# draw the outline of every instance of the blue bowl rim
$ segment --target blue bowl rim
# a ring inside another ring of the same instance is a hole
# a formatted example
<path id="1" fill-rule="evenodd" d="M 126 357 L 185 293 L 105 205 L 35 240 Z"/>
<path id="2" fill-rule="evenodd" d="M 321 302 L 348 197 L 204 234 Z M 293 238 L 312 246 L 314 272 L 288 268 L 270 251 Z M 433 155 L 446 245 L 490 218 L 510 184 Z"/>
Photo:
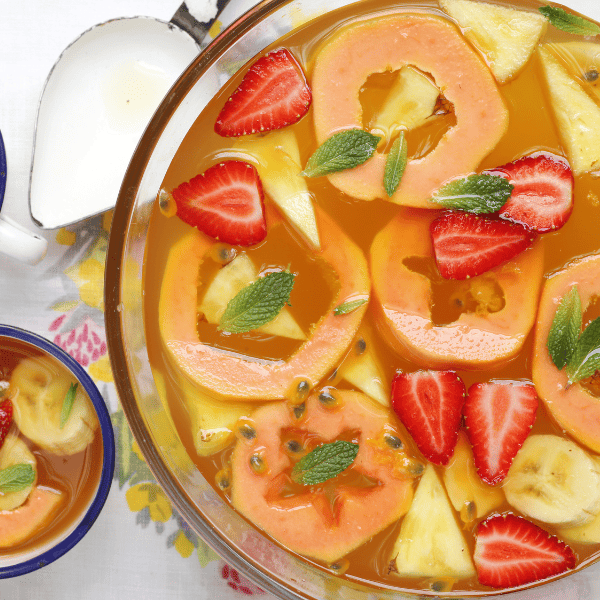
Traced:
<path id="1" fill-rule="evenodd" d="M 32 572 L 55 561 L 76 545 L 88 532 L 98 517 L 107 499 L 112 483 L 115 465 L 115 445 L 113 429 L 109 413 L 104 400 L 94 382 L 80 364 L 58 346 L 41 336 L 17 327 L 5 325 L 0 325 L 0 336 L 12 338 L 28 343 L 46 352 L 64 364 L 75 376 L 83 386 L 91 400 L 98 416 L 103 443 L 103 464 L 98 489 L 90 506 L 74 530 L 63 540 L 41 554 L 24 562 L 0 568 L 0 579 L 14 577 Z"/>

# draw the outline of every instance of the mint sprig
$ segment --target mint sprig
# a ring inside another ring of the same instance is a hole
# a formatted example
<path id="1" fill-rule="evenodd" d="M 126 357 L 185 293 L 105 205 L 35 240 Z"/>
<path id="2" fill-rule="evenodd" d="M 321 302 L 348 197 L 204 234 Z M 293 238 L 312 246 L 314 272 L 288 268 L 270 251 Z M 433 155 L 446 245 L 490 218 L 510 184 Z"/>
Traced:
<path id="1" fill-rule="evenodd" d="M 334 315 L 339 316 L 352 312 L 367 302 L 368 300 L 364 298 L 351 301 L 345 302 L 337 306 L 334 310 Z"/>
<path id="2" fill-rule="evenodd" d="M 407 146 L 404 131 L 401 131 L 400 135 L 395 141 L 387 156 L 384 174 L 384 187 L 388 197 L 392 197 L 400 183 L 407 165 Z"/>
<path id="3" fill-rule="evenodd" d="M 346 441 L 340 440 L 332 443 L 327 443 L 317 447 L 298 461 L 292 470 L 291 476 L 293 481 L 306 486 L 319 484 L 335 477 L 341 473 L 353 463 L 358 453 L 359 445 Z"/>
<path id="4" fill-rule="evenodd" d="M 335 172 L 353 168 L 367 161 L 374 153 L 381 138 L 360 129 L 351 129 L 334 134 L 323 143 L 310 157 L 304 170 L 299 174 L 308 177 L 318 177 Z"/>
<path id="5" fill-rule="evenodd" d="M 559 7 L 551 6 L 539 7 L 540 13 L 549 20 L 554 27 L 561 30 L 572 34 L 586 36 L 594 36 L 600 34 L 600 27 L 596 24 L 582 17 L 570 13 Z"/>
<path id="6" fill-rule="evenodd" d="M 564 369 L 571 358 L 575 350 L 581 329 L 581 321 L 582 317 L 581 306 L 581 299 L 576 285 L 572 287 L 570 292 L 563 297 L 554 316 L 548 337 L 547 347 L 550 353 L 550 357 L 558 370 Z"/>
<path id="7" fill-rule="evenodd" d="M 234 333 L 244 333 L 255 329 L 273 320 L 288 302 L 294 285 L 295 275 L 286 271 L 269 273 L 243 289 L 230 300 L 219 322 L 218 330 Z"/>
<path id="8" fill-rule="evenodd" d="M 24 463 L 20 463 L 11 466 L 4 469 L 0 470 L 0 492 L 4 494 L 21 491 L 34 484 L 35 478 L 35 470 L 31 464 Z"/>
<path id="9" fill-rule="evenodd" d="M 477 214 L 493 213 L 498 211 L 506 204 L 512 193 L 514 186 L 505 178 L 497 175 L 487 174 L 473 174 L 464 178 L 452 181 L 435 192 L 431 201 L 444 207 L 455 210 L 460 210 Z"/>
<path id="10" fill-rule="evenodd" d="M 581 333 L 582 321 L 582 305 L 577 286 L 574 287 L 561 299 L 550 329 L 547 342 L 547 347 L 553 362 L 559 370 L 565 369 L 569 379 L 569 385 L 576 383 L 591 376 L 600 369 L 600 318 L 594 319 Z"/>
<path id="11" fill-rule="evenodd" d="M 569 377 L 569 383 L 572 384 L 592 376 L 596 371 L 600 369 L 600 317 L 590 323 L 585 329 L 578 340 L 571 357 L 566 367 L 566 371 Z"/>
<path id="12" fill-rule="evenodd" d="M 76 392 L 78 387 L 78 383 L 71 383 L 63 402 L 60 415 L 60 422 L 59 426 L 61 430 L 68 420 L 71 413 L 76 395 Z"/>

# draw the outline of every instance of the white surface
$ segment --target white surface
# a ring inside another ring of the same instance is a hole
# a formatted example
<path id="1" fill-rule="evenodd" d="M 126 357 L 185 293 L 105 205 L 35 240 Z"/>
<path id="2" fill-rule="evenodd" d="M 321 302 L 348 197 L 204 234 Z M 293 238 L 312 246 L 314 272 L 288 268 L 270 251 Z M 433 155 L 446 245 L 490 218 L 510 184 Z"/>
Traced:
<path id="1" fill-rule="evenodd" d="M 0 57 L 0 125 L 5 141 L 8 160 L 8 178 L 3 213 L 22 224 L 34 228 L 27 204 L 30 163 L 37 105 L 46 76 L 60 53 L 83 31 L 98 23 L 121 16 L 147 15 L 169 20 L 180 4 L 180 0 L 0 0 L 0 39 L 3 43 Z M 142 529 L 134 524 L 134 518 L 120 492 L 113 490 L 104 511 L 91 531 L 75 549 L 55 563 L 35 573 L 12 580 L 0 580 L 0 600 L 180 600 L 225 598 L 208 585 L 211 581 L 193 558 L 183 560 L 173 549 L 168 550 L 152 528 Z M 546 600 L 597 600 L 600 596 L 599 568 L 597 564 L 583 576 L 567 580 L 561 587 L 544 588 L 534 597 Z M 0 259 L 0 282 L 5 286 L 34 272 L 33 268 L 17 265 L 9 259 Z M 11 315 L 11 321 L 42 331 L 47 330 L 46 315 Z M 600 0 L 568 0 L 567 4 L 600 20 Z M 44 306 L 48 280 L 40 275 L 35 297 L 23 302 Z M 506 600 L 520 600 L 522 594 L 505 596 Z M 55 232 L 40 232 L 49 239 L 54 239 Z"/>
<path id="2" fill-rule="evenodd" d="M 49 230 L 75 222 L 114 207 L 129 161 L 145 128 L 165 94 L 187 66 L 199 53 L 199 47 L 188 34 L 162 21 L 142 17 L 114 20 L 87 31 L 64 51 L 53 69 L 43 93 L 37 125 L 30 194 L 31 212 L 36 222 Z"/>

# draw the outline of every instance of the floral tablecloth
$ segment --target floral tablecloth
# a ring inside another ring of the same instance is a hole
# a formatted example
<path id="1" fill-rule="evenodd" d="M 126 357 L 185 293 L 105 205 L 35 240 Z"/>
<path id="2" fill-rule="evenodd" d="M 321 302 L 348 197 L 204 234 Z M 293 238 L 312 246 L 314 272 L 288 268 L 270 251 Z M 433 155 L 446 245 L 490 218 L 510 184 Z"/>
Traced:
<path id="1" fill-rule="evenodd" d="M 226 600 L 248 596 L 270 597 L 222 561 L 181 519 L 151 474 L 127 426 L 117 398 L 107 353 L 103 308 L 104 262 L 112 214 L 108 213 L 60 230 L 41 232 L 49 243 L 48 255 L 38 266 L 30 267 L 0 256 L 0 322 L 23 327 L 53 340 L 80 362 L 95 380 L 111 412 L 117 440 L 116 476 L 105 509 L 88 535 L 68 555 L 39 571 L 16 579 L 0 581 L 0 600 L 97 600 L 141 598 L 151 600 L 216 598 Z M 29 171 L 37 102 L 46 76 L 60 51 L 90 25 L 115 17 L 145 14 L 168 20 L 178 7 L 180 0 L 23 0 L 0 0 L 0 126 L 6 143 L 9 166 L 7 190 L 3 213 L 33 229 L 27 206 Z M 600 598 L 600 569 L 597 565 L 582 575 L 534 592 L 532 597 L 549 600 L 590 600 Z M 600 19 L 598 0 L 564 0 L 568 4 Z M 250 4 L 251 0 L 232 0 L 233 9 L 224 20 L 225 24 Z M 209 13 L 217 2 L 204 0 Z M 519 594 L 506 596 L 517 600 L 523 597 Z"/>
<path id="2" fill-rule="evenodd" d="M 217 598 L 226 600 L 246 596 L 269 597 L 220 559 L 182 520 L 152 476 L 128 428 L 119 404 L 108 359 L 103 308 L 104 263 L 112 215 L 112 211 L 63 229 L 38 232 L 49 241 L 48 256 L 34 268 L 0 255 L 0 323 L 15 325 L 34 331 L 57 343 L 85 367 L 96 382 L 111 412 L 117 443 L 115 478 L 106 506 L 92 530 L 71 552 L 42 570 L 11 580 L 0 580 L 0 600 L 160 599 Z M 180 5 L 180 0 L 62 0 L 0 1 L 0 123 L 8 158 L 8 179 L 3 214 L 34 230 L 28 211 L 29 169 L 37 104 L 46 77 L 58 55 L 80 33 L 96 23 L 120 16 L 149 15 L 168 21 Z M 226 23 L 254 2 L 235 0 L 222 21 Z M 205 0 L 207 14 L 212 15 L 216 2 Z M 219 32 L 220 21 L 211 34 Z M 201 2 L 193 1 L 195 9 Z"/>

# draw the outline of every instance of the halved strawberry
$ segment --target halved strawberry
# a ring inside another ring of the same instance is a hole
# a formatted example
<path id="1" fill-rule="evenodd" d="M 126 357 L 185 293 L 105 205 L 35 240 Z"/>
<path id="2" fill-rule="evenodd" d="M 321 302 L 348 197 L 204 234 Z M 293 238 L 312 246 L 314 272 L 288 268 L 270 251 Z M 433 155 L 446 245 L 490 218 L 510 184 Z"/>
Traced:
<path id="1" fill-rule="evenodd" d="M 396 373 L 392 385 L 392 407 L 413 438 L 418 448 L 428 460 L 435 464 L 446 465 L 453 454 L 457 442 L 462 410 L 465 399 L 465 387 L 463 382 L 454 371 L 431 371 L 407 373 Z"/>
<path id="2" fill-rule="evenodd" d="M 235 91 L 230 97 L 218 116 L 214 128 L 216 133 L 225 137 L 233 137 L 283 128 L 298 121 L 309 109 L 312 98 L 312 93 L 307 83 L 302 69 L 289 50 L 282 48 L 271 52 L 260 58 L 252 65 Z"/>
<path id="3" fill-rule="evenodd" d="M 466 432 L 473 449 L 475 465 L 482 480 L 491 485 L 496 485 L 504 479 L 515 457 L 528 435 L 535 421 L 538 404 L 538 397 L 533 385 L 509 382 L 476 383 L 470 387 L 463 410 L 465 417 Z"/>
<path id="4" fill-rule="evenodd" d="M 8 433 L 12 424 L 13 418 L 13 405 L 10 399 L 7 398 L 0 403 L 0 448 L 1 448 Z"/>
<path id="5" fill-rule="evenodd" d="M 556 230 L 565 224 L 573 210 L 573 194 L 574 178 L 568 161 L 561 157 L 548 152 L 537 152 L 519 159 L 513 162 L 486 172 L 487 173 L 502 176 L 510 180 L 514 187 L 511 197 L 499 212 L 501 217 L 541 233 Z"/>
<path id="6" fill-rule="evenodd" d="M 512 259 L 531 245 L 536 235 L 520 225 L 464 212 L 446 212 L 431 223 L 430 230 L 436 262 L 443 278 L 460 280 L 479 275 Z"/>
<path id="7" fill-rule="evenodd" d="M 552 577 L 575 567 L 576 560 L 572 549 L 559 539 L 522 517 L 509 513 L 490 517 L 477 527 L 474 558 L 478 579 L 481 584 L 496 588 L 510 588 Z"/>
<path id="8" fill-rule="evenodd" d="M 177 215 L 185 222 L 210 236 L 229 244 L 247 246 L 255 244 L 263 240 L 266 235 L 266 223 L 264 211 L 264 196 L 261 182 L 254 165 L 240 161 L 227 161 L 215 165 L 189 181 L 180 185 L 171 192 L 177 206 Z"/>

